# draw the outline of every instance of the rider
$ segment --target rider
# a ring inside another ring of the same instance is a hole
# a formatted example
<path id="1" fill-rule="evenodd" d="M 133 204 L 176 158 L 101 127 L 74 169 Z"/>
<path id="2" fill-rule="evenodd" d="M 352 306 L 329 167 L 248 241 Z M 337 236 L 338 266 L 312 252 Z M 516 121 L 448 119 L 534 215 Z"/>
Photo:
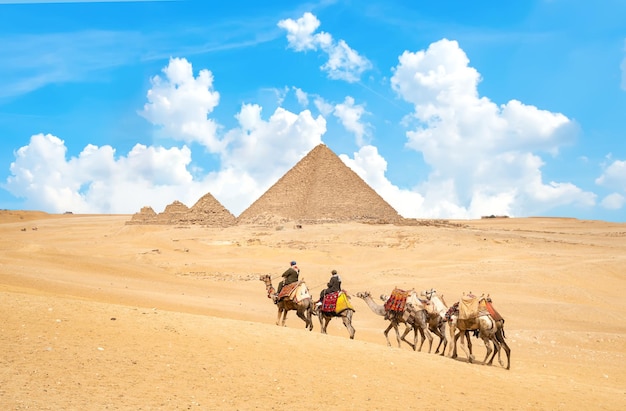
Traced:
<path id="1" fill-rule="evenodd" d="M 327 288 L 321 291 L 319 300 L 316 304 L 318 307 L 322 305 L 325 296 L 328 294 L 342 290 L 341 289 L 341 279 L 338 274 L 337 270 L 332 269 L 331 276 L 329 281 L 327 284 Z"/>
<path id="2" fill-rule="evenodd" d="M 282 275 L 283 280 L 279 283 L 276 295 L 280 294 L 281 291 L 284 286 L 298 281 L 300 270 L 297 266 L 296 261 L 291 261 L 290 266 Z"/>

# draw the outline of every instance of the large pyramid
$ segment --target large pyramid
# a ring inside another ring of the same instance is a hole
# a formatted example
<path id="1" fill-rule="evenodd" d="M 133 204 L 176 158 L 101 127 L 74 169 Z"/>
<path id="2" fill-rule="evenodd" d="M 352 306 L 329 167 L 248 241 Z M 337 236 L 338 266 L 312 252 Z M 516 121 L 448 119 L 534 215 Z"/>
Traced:
<path id="1" fill-rule="evenodd" d="M 353 171 L 341 161 L 339 157 L 324 144 L 320 144 L 312 150 L 237 218 L 239 224 L 256 224 L 269 221 L 288 220 L 307 222 L 335 222 L 356 221 L 390 223 L 399 222 L 402 218 L 393 207 L 392 207 Z"/>

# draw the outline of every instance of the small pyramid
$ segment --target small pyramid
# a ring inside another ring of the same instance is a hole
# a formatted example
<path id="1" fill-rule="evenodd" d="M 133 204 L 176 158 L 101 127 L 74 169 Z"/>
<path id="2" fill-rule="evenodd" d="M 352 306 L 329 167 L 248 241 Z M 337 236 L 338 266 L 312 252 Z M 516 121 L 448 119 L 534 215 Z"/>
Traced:
<path id="1" fill-rule="evenodd" d="M 236 219 L 234 215 L 229 211 L 211 194 L 207 193 L 196 202 L 183 217 L 182 222 L 190 224 L 198 224 L 223 227 L 235 225 Z"/>
<path id="2" fill-rule="evenodd" d="M 400 221 L 402 217 L 389 204 L 352 170 L 342 162 L 340 158 L 324 144 L 320 144 L 312 150 L 241 214 L 237 219 L 237 223 L 246 224 L 291 220 L 314 222 L 325 222 L 363 221 L 393 223 Z"/>
<path id="3" fill-rule="evenodd" d="M 126 222 L 126 224 L 155 224 L 157 219 L 157 213 L 151 208 L 153 207 L 145 206 L 141 208 L 140 212 L 136 213 L 132 216 L 131 220 Z"/>
<path id="4" fill-rule="evenodd" d="M 174 202 L 166 206 L 165 210 L 157 215 L 157 224 L 178 224 L 184 219 L 184 215 L 188 213 L 189 209 L 186 205 L 176 199 Z"/>

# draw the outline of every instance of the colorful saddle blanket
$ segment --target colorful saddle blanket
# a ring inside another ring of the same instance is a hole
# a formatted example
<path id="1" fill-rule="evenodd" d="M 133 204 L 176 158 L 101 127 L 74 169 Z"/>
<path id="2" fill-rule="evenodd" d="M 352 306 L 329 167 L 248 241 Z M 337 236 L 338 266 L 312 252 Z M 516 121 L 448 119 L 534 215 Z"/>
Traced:
<path id="1" fill-rule="evenodd" d="M 445 319 L 446 321 L 450 321 L 452 316 L 457 315 L 458 317 L 459 307 L 459 302 L 456 302 L 448 309 L 445 315 Z"/>
<path id="2" fill-rule="evenodd" d="M 294 301 L 296 304 L 303 300 L 312 298 L 307 286 L 303 281 L 297 281 L 299 282 L 289 284 L 284 286 L 280 292 L 277 297 L 279 301 L 284 298 Z"/>
<path id="3" fill-rule="evenodd" d="M 295 289 L 299 283 L 300 282 L 295 282 L 284 286 L 283 287 L 278 295 L 278 300 L 279 300 L 290 295 Z"/>
<path id="4" fill-rule="evenodd" d="M 321 309 L 322 312 L 329 313 L 333 313 L 338 314 L 347 309 L 352 309 L 354 312 L 354 309 L 350 303 L 348 295 L 343 290 L 325 295 Z"/>
<path id="5" fill-rule="evenodd" d="M 395 288 L 392 292 L 389 298 L 385 303 L 384 307 L 386 311 L 403 312 L 405 308 L 408 295 L 408 291 L 403 290 Z"/>

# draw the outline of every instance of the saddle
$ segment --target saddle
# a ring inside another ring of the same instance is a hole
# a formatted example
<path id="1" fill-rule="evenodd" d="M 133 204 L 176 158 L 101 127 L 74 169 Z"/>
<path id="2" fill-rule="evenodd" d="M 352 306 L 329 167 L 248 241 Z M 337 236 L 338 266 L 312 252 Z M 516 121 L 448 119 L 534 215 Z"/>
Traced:
<path id="1" fill-rule="evenodd" d="M 325 313 L 335 314 L 339 314 L 345 310 L 350 309 L 354 310 L 349 300 L 347 293 L 343 290 L 331 293 L 325 295 L 321 307 L 321 311 Z"/>
<path id="2" fill-rule="evenodd" d="M 486 299 L 483 297 L 477 297 L 471 294 L 463 296 L 459 303 L 459 315 L 457 321 L 458 326 L 465 329 L 471 329 L 478 328 L 478 317 L 484 315 L 489 314 L 486 303 Z"/>
<path id="3" fill-rule="evenodd" d="M 282 299 L 286 299 L 291 300 L 297 303 L 307 298 L 311 298 L 309 291 L 304 281 L 299 281 L 283 286 L 283 287 L 277 297 L 277 301 L 280 301 Z"/>
<path id="4" fill-rule="evenodd" d="M 391 311 L 396 313 L 398 312 L 402 312 L 405 310 L 407 298 L 409 293 L 407 291 L 395 288 L 392 292 L 388 300 L 385 302 L 384 307 L 387 312 Z"/>

